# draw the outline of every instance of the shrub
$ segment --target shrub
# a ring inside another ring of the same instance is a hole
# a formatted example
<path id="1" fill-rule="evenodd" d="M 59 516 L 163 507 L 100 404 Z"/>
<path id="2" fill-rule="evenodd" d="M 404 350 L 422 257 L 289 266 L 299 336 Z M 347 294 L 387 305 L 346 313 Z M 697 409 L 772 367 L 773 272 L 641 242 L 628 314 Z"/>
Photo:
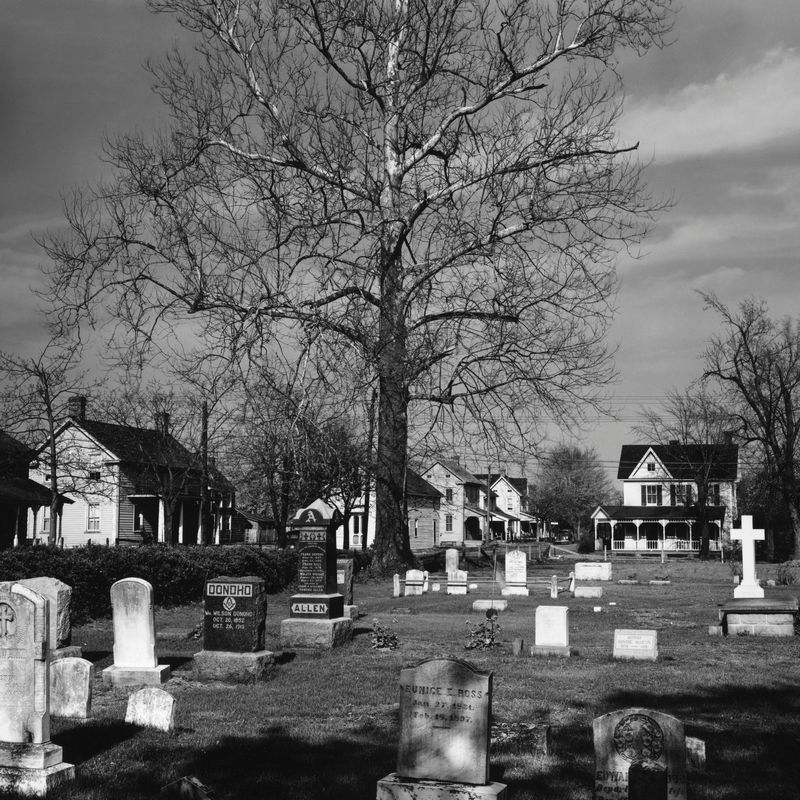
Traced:
<path id="1" fill-rule="evenodd" d="M 234 577 L 253 575 L 265 579 L 267 593 L 279 592 L 296 578 L 296 554 L 283 551 L 262 550 L 244 546 L 216 547 L 192 546 L 166 547 L 162 545 L 149 545 L 138 547 L 105 547 L 88 545 L 82 548 L 66 549 L 40 546 L 10 550 L 0 552 L 0 580 L 11 581 L 29 577 L 48 576 L 59 579 L 72 587 L 71 617 L 74 623 L 110 614 L 110 586 L 118 580 L 129 577 L 140 577 L 153 584 L 155 604 L 166 607 L 202 600 L 205 580 L 223 575 Z"/>
<path id="2" fill-rule="evenodd" d="M 583 554 L 593 553 L 595 550 L 595 539 L 593 530 L 590 529 L 582 532 L 578 542 L 577 552 Z"/>
<path id="3" fill-rule="evenodd" d="M 800 584 L 800 561 L 791 561 L 781 564 L 778 568 L 776 574 L 776 583 L 779 585 L 793 585 Z"/>

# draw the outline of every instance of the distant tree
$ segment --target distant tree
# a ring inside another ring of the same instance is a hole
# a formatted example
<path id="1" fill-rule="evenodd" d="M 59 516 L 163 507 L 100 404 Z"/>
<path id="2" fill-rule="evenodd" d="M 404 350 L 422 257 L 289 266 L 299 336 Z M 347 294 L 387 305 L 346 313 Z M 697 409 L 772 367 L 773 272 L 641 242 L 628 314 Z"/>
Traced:
<path id="1" fill-rule="evenodd" d="M 591 513 L 596 506 L 607 500 L 611 492 L 609 479 L 595 451 L 589 447 L 585 449 L 574 445 L 563 444 L 554 448 L 543 457 L 533 494 L 538 512 L 546 519 L 561 518 L 569 523 L 580 540 L 582 523 L 588 522 Z"/>
<path id="2" fill-rule="evenodd" d="M 788 318 L 776 321 L 769 317 L 766 303 L 752 299 L 742 301 L 736 309 L 730 309 L 711 293 L 703 293 L 706 306 L 719 313 L 723 323 L 723 332 L 713 337 L 704 354 L 705 366 L 704 377 L 718 386 L 733 414 L 739 436 L 744 442 L 758 445 L 776 477 L 783 505 L 791 522 L 792 534 L 792 558 L 800 559 L 800 411 L 800 324 Z"/>
<path id="3" fill-rule="evenodd" d="M 376 564 L 387 571 L 414 560 L 408 538 L 404 493 L 411 404 L 436 405 L 469 422 L 496 417 L 513 437 L 532 426 L 531 406 L 561 417 L 598 398 L 614 373 L 604 339 L 617 286 L 614 264 L 618 252 L 639 242 L 658 203 L 646 196 L 635 144 L 620 143 L 616 129 L 622 98 L 618 61 L 663 44 L 674 20 L 670 0 L 563 0 L 530 4 L 453 0 L 355 4 L 337 0 L 148 0 L 154 11 L 172 13 L 197 41 L 190 58 L 175 52 L 154 70 L 157 90 L 168 108 L 172 129 L 151 141 L 128 135 L 107 144 L 107 159 L 118 172 L 107 184 L 68 202 L 69 232 L 44 242 L 54 265 L 49 293 L 64 314 L 105 314 L 131 344 L 146 346 L 193 318 L 198 339 L 241 360 L 276 343 L 286 348 L 317 331 L 333 351 L 357 353 L 364 375 L 378 384 L 376 471 Z"/>
<path id="4" fill-rule="evenodd" d="M 714 396 L 700 383 L 696 383 L 682 392 L 675 390 L 667 393 L 660 409 L 647 409 L 642 412 L 642 422 L 634 427 L 634 432 L 643 443 L 660 445 L 667 448 L 672 462 L 680 465 L 683 472 L 696 487 L 696 493 L 682 495 L 683 503 L 697 519 L 700 536 L 699 558 L 707 558 L 710 550 L 710 533 L 709 528 L 710 506 L 714 505 L 716 499 L 710 488 L 717 483 L 720 469 L 737 470 L 739 464 L 732 464 L 732 428 L 735 424 L 729 412 L 722 404 L 720 398 Z"/>
<path id="5" fill-rule="evenodd" d="M 56 544 L 60 492 L 77 492 L 82 490 L 87 465 L 87 461 L 80 452 L 59 446 L 54 433 L 67 416 L 69 398 L 99 384 L 79 368 L 82 350 L 79 343 L 54 334 L 34 356 L 21 356 L 0 351 L 0 427 L 9 430 L 34 450 L 40 450 L 40 467 L 49 477 L 49 486 L 52 492 L 49 517 L 48 544 Z"/>

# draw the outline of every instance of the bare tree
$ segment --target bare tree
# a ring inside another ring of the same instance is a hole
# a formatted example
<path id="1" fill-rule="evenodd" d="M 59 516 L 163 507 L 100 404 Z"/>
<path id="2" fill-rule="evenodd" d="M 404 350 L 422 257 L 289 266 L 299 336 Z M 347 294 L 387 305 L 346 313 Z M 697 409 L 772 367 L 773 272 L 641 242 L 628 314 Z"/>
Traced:
<path id="1" fill-rule="evenodd" d="M 69 399 L 73 394 L 85 392 L 89 386 L 98 386 L 98 381 L 89 378 L 80 368 L 82 348 L 79 342 L 52 335 L 40 351 L 31 357 L 0 352 L 0 415 L 2 427 L 11 431 L 40 454 L 40 467 L 47 477 L 51 491 L 51 498 L 48 531 L 48 544 L 55 544 L 57 539 L 57 524 L 60 508 L 59 492 L 81 492 L 85 479 L 87 463 L 80 452 L 60 446 L 55 437 L 56 431 L 67 416 Z"/>
<path id="2" fill-rule="evenodd" d="M 696 488 L 696 494 L 684 492 L 680 500 L 696 517 L 700 534 L 699 558 L 708 558 L 710 546 L 709 526 L 711 506 L 720 504 L 719 493 L 712 490 L 719 485 L 720 475 L 736 477 L 738 470 L 738 448 L 731 442 L 736 423 L 722 402 L 700 383 L 692 385 L 683 392 L 674 390 L 667 393 L 661 409 L 649 409 L 642 412 L 642 422 L 632 429 L 642 442 L 662 445 L 670 460 Z M 731 512 L 736 508 L 732 502 Z"/>
<path id="3" fill-rule="evenodd" d="M 739 434 L 744 442 L 757 444 L 777 478 L 783 502 L 791 522 L 793 534 L 793 558 L 800 558 L 800 411 L 800 327 L 797 321 L 786 319 L 775 321 L 769 317 L 766 304 L 754 299 L 743 300 L 736 309 L 730 309 L 711 293 L 703 293 L 706 306 L 720 314 L 724 325 L 723 332 L 712 339 L 705 352 L 705 377 L 717 383 L 732 407 Z"/>
<path id="4" fill-rule="evenodd" d="M 532 495 L 538 512 L 546 519 L 557 517 L 563 518 L 571 525 L 580 540 L 582 523 L 588 520 L 591 513 L 597 505 L 607 500 L 611 493 L 609 480 L 594 449 L 564 444 L 554 448 L 543 457 Z"/>
<path id="5" fill-rule="evenodd" d="M 501 419 L 511 436 L 531 429 L 531 407 L 562 417 L 581 402 L 596 403 L 613 370 L 604 340 L 616 288 L 614 261 L 618 251 L 638 242 L 656 205 L 644 193 L 634 145 L 619 143 L 614 128 L 622 108 L 617 53 L 640 54 L 662 43 L 672 24 L 671 0 L 552 0 L 533 4 L 490 0 L 399 0 L 391 4 L 347 3 L 339 0 L 148 0 L 154 11 L 172 13 L 198 40 L 191 59 L 174 52 L 152 72 L 174 125 L 152 141 L 124 136 L 109 144 L 106 155 L 118 174 L 109 184 L 67 202 L 68 233 L 43 242 L 54 261 L 50 290 L 65 314 L 89 312 L 125 321 L 134 346 L 152 346 L 160 323 L 172 331 L 188 318 L 196 320 L 193 332 L 238 358 L 320 334 L 335 353 L 357 352 L 365 381 L 378 383 L 376 563 L 384 569 L 411 559 L 403 493 L 411 403 L 434 404 L 459 421 Z"/>

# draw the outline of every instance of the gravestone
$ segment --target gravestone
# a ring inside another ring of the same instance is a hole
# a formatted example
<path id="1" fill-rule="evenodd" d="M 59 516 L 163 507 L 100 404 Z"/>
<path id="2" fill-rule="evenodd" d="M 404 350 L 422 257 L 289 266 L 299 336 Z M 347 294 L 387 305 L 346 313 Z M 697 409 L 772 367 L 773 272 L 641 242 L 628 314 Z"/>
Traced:
<path id="1" fill-rule="evenodd" d="M 552 575 L 550 581 L 550 599 L 557 599 L 559 590 L 558 587 L 558 579 L 557 575 Z"/>
<path id="2" fill-rule="evenodd" d="M 612 566 L 611 562 L 604 562 L 597 561 L 593 562 L 577 562 L 575 565 L 574 576 L 576 581 L 608 581 L 612 580 Z"/>
<path id="3" fill-rule="evenodd" d="M 399 574 L 395 573 L 393 576 L 393 594 L 392 596 L 396 598 L 401 596 L 401 582 Z"/>
<path id="4" fill-rule="evenodd" d="M 752 515 L 741 515 L 741 529 L 732 529 L 730 535 L 731 541 L 741 541 L 742 557 L 742 578 L 740 584 L 734 588 L 734 598 L 764 598 L 764 591 L 759 584 L 756 574 L 755 542 L 764 540 L 764 530 L 752 528 Z"/>
<path id="5" fill-rule="evenodd" d="M 148 727 L 168 732 L 174 729 L 175 703 L 175 698 L 170 694 L 162 689 L 152 686 L 147 686 L 129 695 L 124 722 L 142 727 Z"/>
<path id="6" fill-rule="evenodd" d="M 405 578 L 404 596 L 418 596 L 423 594 L 423 590 L 424 578 L 423 571 L 417 569 L 407 570 Z"/>
<path id="7" fill-rule="evenodd" d="M 459 567 L 459 550 L 456 548 L 448 548 L 445 552 L 445 573 L 456 571 Z"/>
<path id="8" fill-rule="evenodd" d="M 447 594 L 466 595 L 468 592 L 467 580 L 468 582 L 468 573 L 463 570 L 456 570 L 447 574 Z"/>
<path id="9" fill-rule="evenodd" d="M 530 595 L 527 586 L 527 556 L 525 552 L 521 550 L 512 550 L 505 553 L 505 588 L 502 589 L 502 595 L 515 596 L 513 595 L 526 596 Z"/>
<path id="10" fill-rule="evenodd" d="M 70 616 L 72 588 L 67 584 L 55 578 L 49 577 L 36 577 L 19 580 L 20 584 L 26 586 L 46 598 L 49 603 L 49 645 L 51 653 L 51 659 L 70 656 L 81 657 L 81 647 L 71 645 L 71 623 Z"/>
<path id="11" fill-rule="evenodd" d="M 569 608 L 565 606 L 537 606 L 535 613 L 535 643 L 531 648 L 531 655 L 538 656 L 552 656 L 569 657 L 571 653 L 569 642 L 569 631 L 568 620 Z"/>
<path id="12" fill-rule="evenodd" d="M 86 659 L 75 657 L 64 657 L 50 663 L 50 712 L 53 717 L 75 719 L 86 719 L 90 716 L 94 675 L 94 665 Z"/>
<path id="13" fill-rule="evenodd" d="M 613 658 L 625 660 L 656 660 L 658 656 L 657 641 L 657 634 L 656 630 L 638 629 L 634 630 L 626 629 L 615 629 L 614 634 Z"/>
<path id="14" fill-rule="evenodd" d="M 336 563 L 337 569 L 337 591 L 343 595 L 344 606 L 353 605 L 353 590 L 354 576 L 353 559 L 337 559 Z"/>
<path id="15" fill-rule="evenodd" d="M 618 800 L 629 797 L 629 773 L 633 765 L 647 765 L 658 769 L 653 769 L 652 780 L 657 780 L 656 773 L 663 769 L 666 773 L 667 785 L 667 796 L 672 800 L 686 800 L 686 756 L 683 724 L 676 718 L 663 713 L 642 708 L 629 708 L 604 715 L 595 719 L 593 723 L 595 758 L 595 800 Z M 646 783 L 647 776 L 640 772 L 636 779 Z"/>
<path id="16" fill-rule="evenodd" d="M 247 683 L 263 679 L 274 665 L 274 654 L 265 649 L 265 628 L 267 608 L 267 600 L 264 580 L 255 576 L 237 577 L 220 576 L 206 581 L 204 593 L 204 617 L 203 650 L 195 654 L 193 666 L 195 679 L 202 681 L 216 680 L 228 683 Z"/>
<path id="17" fill-rule="evenodd" d="M 104 684 L 116 686 L 157 685 L 166 682 L 170 676 L 170 666 L 158 664 L 155 649 L 155 626 L 152 584 L 140 578 L 125 578 L 114 583 L 111 588 L 111 597 L 114 635 L 114 664 L 104 669 L 102 675 Z"/>
<path id="18" fill-rule="evenodd" d="M 467 662 L 450 658 L 425 660 L 400 672 L 400 735 L 396 772 L 378 782 L 377 800 L 388 800 L 403 797 L 446 798 L 454 800 L 479 800 L 503 797 L 505 785 L 489 782 L 489 754 L 491 713 L 492 673 L 481 672 Z"/>
<path id="19" fill-rule="evenodd" d="M 423 572 L 423 594 L 429 592 L 429 573 L 427 570 Z"/>
<path id="20" fill-rule="evenodd" d="M 337 590 L 336 550 L 335 531 L 341 521 L 340 512 L 318 499 L 312 505 L 298 511 L 292 523 L 292 529 L 298 532 L 298 593 L 290 597 L 290 617 L 281 622 L 281 644 L 284 651 L 294 648 L 309 649 L 330 649 L 351 640 L 353 633 L 353 620 L 344 614 L 344 597 Z"/>
<path id="21" fill-rule="evenodd" d="M 51 788 L 75 778 L 74 765 L 63 763 L 62 748 L 50 742 L 48 622 L 47 600 L 29 588 L 18 584 L 0 587 L 0 791 L 15 791 L 21 794 L 44 796 Z"/>
<path id="22" fill-rule="evenodd" d="M 579 598 L 600 599 L 603 595 L 603 589 L 599 586 L 576 586 L 572 593 L 575 598 Z"/>

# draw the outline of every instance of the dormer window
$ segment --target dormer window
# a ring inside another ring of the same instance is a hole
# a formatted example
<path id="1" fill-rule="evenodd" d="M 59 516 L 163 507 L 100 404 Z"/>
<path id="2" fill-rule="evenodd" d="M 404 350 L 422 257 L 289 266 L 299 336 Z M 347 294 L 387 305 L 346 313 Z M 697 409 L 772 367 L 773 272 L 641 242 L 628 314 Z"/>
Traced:
<path id="1" fill-rule="evenodd" d="M 647 462 L 646 467 L 647 471 L 650 472 L 655 472 L 655 462 Z"/>

